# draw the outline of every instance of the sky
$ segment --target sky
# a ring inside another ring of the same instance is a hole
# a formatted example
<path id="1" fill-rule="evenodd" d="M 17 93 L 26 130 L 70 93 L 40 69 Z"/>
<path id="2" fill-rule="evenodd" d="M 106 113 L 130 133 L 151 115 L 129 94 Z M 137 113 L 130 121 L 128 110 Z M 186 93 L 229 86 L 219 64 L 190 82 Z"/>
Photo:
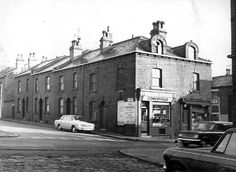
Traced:
<path id="1" fill-rule="evenodd" d="M 95 49 L 99 47 L 99 41 L 102 35 L 102 31 L 109 26 L 113 36 L 114 43 L 129 39 L 133 36 L 144 36 L 150 39 L 150 32 L 152 29 L 152 23 L 158 20 L 165 21 L 165 26 L 167 33 L 167 44 L 172 47 L 182 45 L 191 40 L 197 44 L 199 48 L 199 57 L 212 60 L 212 76 L 226 75 L 226 68 L 231 68 L 231 60 L 226 57 L 231 54 L 230 4 L 230 0 L 0 0 L 0 66 L 4 65 L 14 67 L 17 54 L 22 54 L 24 59 L 28 58 L 30 53 L 35 53 L 35 57 L 39 59 L 45 56 L 49 59 L 58 56 L 65 55 L 69 55 L 69 48 L 73 39 L 77 36 L 81 37 L 81 45 L 83 49 Z"/>

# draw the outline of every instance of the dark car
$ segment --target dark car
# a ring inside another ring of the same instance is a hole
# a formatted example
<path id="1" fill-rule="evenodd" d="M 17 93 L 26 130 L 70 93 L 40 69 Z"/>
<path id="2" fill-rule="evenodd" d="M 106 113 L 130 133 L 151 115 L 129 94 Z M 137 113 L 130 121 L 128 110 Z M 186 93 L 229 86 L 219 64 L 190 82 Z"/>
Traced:
<path id="1" fill-rule="evenodd" d="M 199 122 L 195 127 L 193 130 L 184 131 L 180 131 L 178 135 L 178 141 L 179 141 L 186 147 L 190 144 L 196 144 L 200 146 L 204 146 L 209 144 L 209 145 L 213 146 L 219 138 L 223 135 L 226 130 L 232 127 L 232 122 L 216 121 L 205 121 L 203 122 Z"/>
<path id="2" fill-rule="evenodd" d="M 188 148 L 169 148 L 164 151 L 163 156 L 165 163 L 164 167 L 167 172 L 180 171 L 178 172 L 195 171 L 200 171 L 198 172 L 209 171 L 216 172 L 218 171 L 223 172 L 227 172 L 236 171 L 236 128 L 232 128 L 227 130 L 224 135 L 220 138 L 213 148 L 207 147 L 209 148 L 196 148 L 192 149 Z"/>

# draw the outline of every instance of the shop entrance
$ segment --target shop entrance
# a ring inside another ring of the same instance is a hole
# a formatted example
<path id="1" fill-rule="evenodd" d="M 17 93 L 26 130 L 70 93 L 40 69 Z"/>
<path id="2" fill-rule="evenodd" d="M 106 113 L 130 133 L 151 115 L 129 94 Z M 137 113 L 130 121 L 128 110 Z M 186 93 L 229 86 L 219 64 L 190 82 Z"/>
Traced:
<path id="1" fill-rule="evenodd" d="M 142 101 L 141 106 L 141 134 L 144 135 L 149 135 L 149 102 Z"/>

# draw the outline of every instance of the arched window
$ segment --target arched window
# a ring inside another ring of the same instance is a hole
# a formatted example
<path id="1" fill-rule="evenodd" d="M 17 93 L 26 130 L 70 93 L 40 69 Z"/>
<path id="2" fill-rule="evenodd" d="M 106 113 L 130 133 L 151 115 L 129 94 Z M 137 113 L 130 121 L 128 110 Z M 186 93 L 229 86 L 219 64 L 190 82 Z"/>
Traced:
<path id="1" fill-rule="evenodd" d="M 163 45 L 161 41 L 157 40 L 156 43 L 156 50 L 158 54 L 163 54 Z"/>
<path id="2" fill-rule="evenodd" d="M 191 46 L 189 46 L 188 53 L 188 55 L 189 59 L 194 60 L 195 60 L 195 48 Z"/>

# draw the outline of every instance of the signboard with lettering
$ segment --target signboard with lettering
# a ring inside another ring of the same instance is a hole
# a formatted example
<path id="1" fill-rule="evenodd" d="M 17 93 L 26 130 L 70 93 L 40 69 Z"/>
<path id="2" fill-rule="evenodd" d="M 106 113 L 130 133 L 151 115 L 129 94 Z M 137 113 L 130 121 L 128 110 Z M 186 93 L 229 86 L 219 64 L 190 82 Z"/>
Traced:
<path id="1" fill-rule="evenodd" d="M 122 126 L 126 124 L 135 124 L 136 122 L 136 102 L 130 102 L 118 101 L 117 106 L 117 125 Z"/>

